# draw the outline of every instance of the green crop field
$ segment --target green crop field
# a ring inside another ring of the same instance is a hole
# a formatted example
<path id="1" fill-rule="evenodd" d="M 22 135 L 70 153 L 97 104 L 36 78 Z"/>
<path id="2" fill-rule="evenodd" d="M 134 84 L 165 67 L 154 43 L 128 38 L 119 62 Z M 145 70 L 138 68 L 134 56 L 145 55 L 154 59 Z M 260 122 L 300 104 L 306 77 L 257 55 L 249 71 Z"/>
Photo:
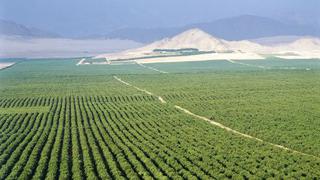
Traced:
<path id="1" fill-rule="evenodd" d="M 320 179 L 320 60 L 283 60 L 270 58 L 266 60 L 229 62 L 224 60 L 218 61 L 146 64 L 147 68 L 137 64 L 115 65 L 76 65 L 79 59 L 55 59 L 21 60 L 14 66 L 0 71 L 0 179 Z M 222 124 L 235 131 L 224 129 L 204 120 L 205 118 Z M 186 113 L 175 106 L 180 106 L 197 115 L 197 117 Z M 161 73 L 151 68 L 167 72 Z M 160 96 L 166 103 L 158 100 Z M 244 136 L 234 131 L 249 135 Z M 121 78 L 122 82 L 113 77 Z"/>

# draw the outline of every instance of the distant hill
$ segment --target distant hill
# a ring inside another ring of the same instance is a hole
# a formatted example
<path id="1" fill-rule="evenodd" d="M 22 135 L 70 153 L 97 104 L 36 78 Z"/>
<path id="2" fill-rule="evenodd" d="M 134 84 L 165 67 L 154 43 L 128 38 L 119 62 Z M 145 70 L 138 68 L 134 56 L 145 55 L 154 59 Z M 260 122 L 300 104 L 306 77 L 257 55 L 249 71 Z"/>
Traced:
<path id="1" fill-rule="evenodd" d="M 136 48 L 142 46 L 142 44 L 132 41 L 126 40 L 92 39 L 78 39 L 56 38 L 33 38 L 22 36 L 0 36 L 0 58 L 45 58 L 68 57 L 84 57 L 97 55 L 102 53 L 122 51 L 126 49 Z"/>
<path id="2" fill-rule="evenodd" d="M 139 42 L 145 43 L 149 43 L 158 40 L 168 37 L 171 37 L 178 34 L 183 31 L 187 29 L 188 28 L 154 28 L 150 29 L 138 28 L 124 28 L 126 29 L 121 29 L 113 31 L 109 33 L 105 36 L 105 38 L 109 38 L 128 39 L 133 40 Z"/>
<path id="3" fill-rule="evenodd" d="M 15 23 L 15 22 L 3 20 L 0 20 L 0 35 L 3 36 L 14 36 L 33 37 L 59 37 L 59 35 L 34 28 L 30 28 L 20 24 Z"/>
<path id="4" fill-rule="evenodd" d="M 238 40 L 253 39 L 265 37 L 276 36 L 313 36 L 320 37 L 320 28 L 317 27 L 305 26 L 294 24 L 288 24 L 269 18 L 262 17 L 249 15 L 244 15 L 240 16 L 222 19 L 211 22 L 194 24 L 182 27 L 174 28 L 155 28 L 151 29 L 135 28 L 122 29 L 114 31 L 106 35 L 107 38 L 117 38 L 134 40 L 140 42 L 150 42 L 161 39 L 167 37 L 171 37 L 183 31 L 193 28 L 199 28 L 207 32 L 216 37 L 221 38 L 228 40 Z"/>
<path id="5" fill-rule="evenodd" d="M 198 28 L 194 28 L 183 32 L 173 37 L 169 38 L 165 38 L 161 40 L 157 41 L 145 46 L 135 49 L 128 50 L 121 52 L 105 54 L 102 54 L 96 57 L 100 58 L 104 57 L 110 60 L 114 60 L 141 59 L 153 57 L 167 57 L 184 56 L 201 55 L 213 54 L 214 56 L 218 54 L 226 54 L 229 56 L 233 54 L 240 54 L 240 58 L 248 58 L 245 53 L 249 52 L 251 56 L 255 57 L 259 56 L 251 52 L 263 49 L 263 47 L 258 44 L 248 41 L 228 41 L 214 37 Z"/>
<path id="6" fill-rule="evenodd" d="M 210 51 L 221 52 L 228 51 L 230 50 L 227 43 L 220 39 L 216 38 L 205 32 L 199 29 L 195 28 L 183 32 L 171 38 L 166 38 L 148 45 L 139 49 L 139 50 L 146 51 L 152 51 L 156 49 L 197 49 L 201 51 Z"/>
<path id="7" fill-rule="evenodd" d="M 215 37 L 198 28 L 194 28 L 183 32 L 173 37 L 163 39 L 139 48 L 127 50 L 122 52 L 103 54 L 96 56 L 96 58 L 105 58 L 110 61 L 135 61 L 141 63 L 170 62 L 191 61 L 223 59 L 263 59 L 267 56 L 274 56 L 287 59 L 305 59 L 320 58 L 320 38 L 306 37 L 295 40 L 289 43 L 286 43 L 268 46 L 259 44 L 248 40 L 232 41 L 227 40 Z"/>

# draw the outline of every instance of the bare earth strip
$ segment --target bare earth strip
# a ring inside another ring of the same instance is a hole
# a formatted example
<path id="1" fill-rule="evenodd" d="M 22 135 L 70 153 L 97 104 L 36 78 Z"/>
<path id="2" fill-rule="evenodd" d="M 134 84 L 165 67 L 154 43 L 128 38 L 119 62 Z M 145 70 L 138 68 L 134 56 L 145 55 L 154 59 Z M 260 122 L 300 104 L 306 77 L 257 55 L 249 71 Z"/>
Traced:
<path id="1" fill-rule="evenodd" d="M 176 105 L 173 106 L 177 109 L 178 109 L 186 114 L 187 114 L 194 117 L 208 122 L 211 124 L 227 131 L 243 137 L 267 144 L 280 149 L 298 154 L 314 158 L 319 160 L 320 158 L 320 157 L 313 155 L 301 152 L 284 146 L 269 142 L 253 136 L 243 133 L 240 132 L 224 125 L 220 123 L 202 116 L 195 114 L 188 110 L 180 106 Z M 118 77 L 117 76 L 113 76 L 116 80 L 126 85 L 134 88 L 149 95 L 156 96 L 161 103 L 166 103 L 166 101 L 160 96 L 155 95 L 151 92 L 148 91 L 144 89 L 142 89 L 129 83 L 124 81 Z"/>
<path id="2" fill-rule="evenodd" d="M 82 64 L 83 64 L 86 59 L 84 58 L 80 60 L 76 65 L 78 66 Z"/>
<path id="3" fill-rule="evenodd" d="M 157 69 L 152 67 L 146 66 L 138 62 L 136 62 L 137 64 L 145 68 L 155 71 L 166 74 L 167 72 L 168 74 L 168 72 L 160 70 Z"/>
<path id="4" fill-rule="evenodd" d="M 262 60 L 266 58 L 254 53 L 209 53 L 207 54 L 201 54 L 185 56 L 169 56 L 165 57 L 149 58 L 144 58 L 136 60 L 140 63 L 145 63 L 143 64 L 152 63 L 159 63 L 178 62 L 192 62 L 207 61 L 222 60 L 226 59 L 241 60 Z M 123 58 L 135 58 L 135 56 L 126 56 Z"/>
<path id="5" fill-rule="evenodd" d="M 271 68 L 267 67 L 259 65 L 245 64 L 247 63 L 237 62 L 235 61 L 230 59 L 226 59 L 227 61 L 234 64 L 238 64 L 246 66 L 255 67 L 263 69 L 269 69 Z"/>
<path id="6" fill-rule="evenodd" d="M 272 68 L 260 65 L 254 65 L 240 62 L 229 59 L 226 59 L 227 61 L 234 64 L 238 64 L 246 66 L 255 67 L 263 69 L 270 69 Z M 281 67 L 277 69 L 286 70 L 294 70 L 299 68 L 296 67 Z M 307 69 L 304 69 L 308 71 L 312 69 L 310 68 L 306 68 Z"/>

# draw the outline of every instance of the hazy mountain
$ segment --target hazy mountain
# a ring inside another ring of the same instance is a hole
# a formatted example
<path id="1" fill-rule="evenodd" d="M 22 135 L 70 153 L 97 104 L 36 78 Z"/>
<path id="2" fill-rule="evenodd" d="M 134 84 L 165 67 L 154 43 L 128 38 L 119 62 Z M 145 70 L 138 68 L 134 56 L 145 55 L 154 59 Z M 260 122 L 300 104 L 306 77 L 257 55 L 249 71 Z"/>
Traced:
<path id="1" fill-rule="evenodd" d="M 49 57 L 68 57 L 91 56 L 99 54 L 106 52 L 114 52 L 132 48 L 140 47 L 142 44 L 129 40 L 107 39 L 94 39 L 90 38 L 80 39 L 76 39 L 64 37 L 60 37 L 59 35 L 34 28 L 30 28 L 23 25 L 8 21 L 0 20 L 0 58 L 7 58 L 26 57 L 30 58 Z"/>
<path id="2" fill-rule="evenodd" d="M 30 28 L 20 24 L 18 24 L 14 22 L 4 20 L 0 20 L 0 35 L 3 36 L 15 36 L 34 37 L 59 37 L 59 35 L 41 30 L 34 28 Z"/>
<path id="3" fill-rule="evenodd" d="M 213 23 L 196 24 L 192 26 L 198 27 L 216 36 L 229 40 L 255 39 L 255 38 L 275 36 L 286 35 L 294 35 L 303 36 L 307 35 L 314 36 L 320 36 L 320 29 L 313 27 L 291 24 L 287 24 L 273 19 L 255 16 L 245 15 L 236 17 L 223 19 L 212 22 Z"/>
<path id="4" fill-rule="evenodd" d="M 177 34 L 182 31 L 192 28 L 199 28 L 207 32 L 216 37 L 222 38 L 228 40 L 235 40 L 254 39 L 264 37 L 289 35 L 292 36 L 320 36 L 320 28 L 316 27 L 301 25 L 284 23 L 273 19 L 263 17 L 248 15 L 234 17 L 221 19 L 211 22 L 194 24 L 182 27 L 174 28 L 164 28 L 158 29 L 156 28 L 152 29 L 132 28 L 122 29 L 114 31 L 106 35 L 106 37 L 111 38 L 116 38 L 129 39 L 134 40 L 140 42 L 150 42 L 161 39 L 165 37 L 170 37 Z"/>
<path id="5" fill-rule="evenodd" d="M 104 37 L 109 38 L 113 38 L 128 39 L 133 40 L 138 42 L 142 42 L 144 43 L 162 39 L 167 37 L 171 37 L 175 35 L 184 30 L 186 29 L 184 28 L 154 28 L 150 29 L 136 28 L 124 28 L 126 29 L 121 29 L 113 31 L 114 32 L 109 33 Z"/>
<path id="6" fill-rule="evenodd" d="M 127 40 L 95 39 L 77 39 L 55 38 L 40 38 L 42 37 L 33 38 L 22 36 L 0 36 L 0 58 L 15 58 L 19 57 L 24 58 L 34 58 L 69 57 L 75 57 L 92 56 L 107 52 L 113 52 L 122 51 L 126 49 L 135 48 L 142 46 L 142 44 L 132 41 Z"/>

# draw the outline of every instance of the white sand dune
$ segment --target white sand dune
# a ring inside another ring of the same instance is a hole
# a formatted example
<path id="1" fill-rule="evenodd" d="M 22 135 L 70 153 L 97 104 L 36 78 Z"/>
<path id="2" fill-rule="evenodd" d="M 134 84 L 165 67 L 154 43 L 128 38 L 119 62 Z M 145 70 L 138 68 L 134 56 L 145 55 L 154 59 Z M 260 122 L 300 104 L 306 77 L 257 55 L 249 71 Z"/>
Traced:
<path id="1" fill-rule="evenodd" d="M 199 29 L 191 29 L 180 34 L 172 38 L 168 38 L 158 41 L 146 46 L 140 48 L 124 51 L 119 53 L 103 54 L 95 57 L 98 58 L 105 58 L 109 60 L 137 59 L 135 61 L 142 63 L 165 62 L 193 61 L 216 60 L 227 59 L 263 59 L 263 57 L 255 53 L 250 52 L 246 49 L 250 49 L 263 48 L 260 45 L 247 41 L 230 42 L 220 39 L 214 37 L 205 32 L 204 32 Z M 211 52 L 213 53 L 198 54 L 194 55 L 182 56 L 169 56 L 158 57 L 164 54 L 153 51 L 157 49 L 175 50 L 184 49 L 196 49 L 203 52 Z"/>
<path id="2" fill-rule="evenodd" d="M 199 29 L 191 29 L 171 38 L 167 38 L 150 44 L 146 46 L 117 53 L 103 54 L 95 57 L 97 58 L 105 58 L 112 61 L 123 60 L 134 60 L 139 63 L 150 63 L 169 62 L 192 61 L 218 60 L 225 59 L 239 60 L 248 59 L 264 59 L 266 54 L 281 58 L 303 59 L 320 58 L 320 39 L 308 37 L 306 38 L 302 38 L 289 43 L 284 44 L 268 45 L 270 46 L 263 45 L 246 40 L 240 41 L 228 41 L 214 37 L 207 33 Z M 196 49 L 203 53 L 188 55 L 163 54 L 163 52 L 159 52 L 154 50 L 180 50 L 183 49 Z"/>
<path id="3" fill-rule="evenodd" d="M 16 63 L 11 62 L 7 63 L 0 62 L 0 70 L 3 69 L 7 68 L 14 65 Z"/>
<path id="4" fill-rule="evenodd" d="M 231 50 L 226 42 L 226 41 L 216 38 L 205 32 L 200 30 L 201 29 L 193 29 L 186 31 L 172 38 L 167 38 L 153 43 L 144 47 L 137 49 L 137 51 L 140 51 L 149 52 L 155 49 L 175 49 L 194 48 L 199 50 L 200 51 L 210 51 L 223 52 Z"/>
<path id="5" fill-rule="evenodd" d="M 271 49 L 270 54 L 275 54 L 276 56 L 277 57 L 285 59 L 316 59 L 320 58 L 320 39 L 316 38 L 312 38 L 308 37 L 309 38 L 302 38 L 292 42 L 293 43 L 282 44 L 275 46 L 274 45 Z"/>
<path id="6" fill-rule="evenodd" d="M 159 63 L 178 62 L 185 62 L 200 61 L 219 60 L 231 59 L 234 60 L 255 60 L 264 59 L 264 57 L 260 55 L 253 53 L 212 53 L 208 54 L 203 54 L 187 56 L 166 57 L 151 58 L 147 58 L 135 60 L 139 63 Z"/>

